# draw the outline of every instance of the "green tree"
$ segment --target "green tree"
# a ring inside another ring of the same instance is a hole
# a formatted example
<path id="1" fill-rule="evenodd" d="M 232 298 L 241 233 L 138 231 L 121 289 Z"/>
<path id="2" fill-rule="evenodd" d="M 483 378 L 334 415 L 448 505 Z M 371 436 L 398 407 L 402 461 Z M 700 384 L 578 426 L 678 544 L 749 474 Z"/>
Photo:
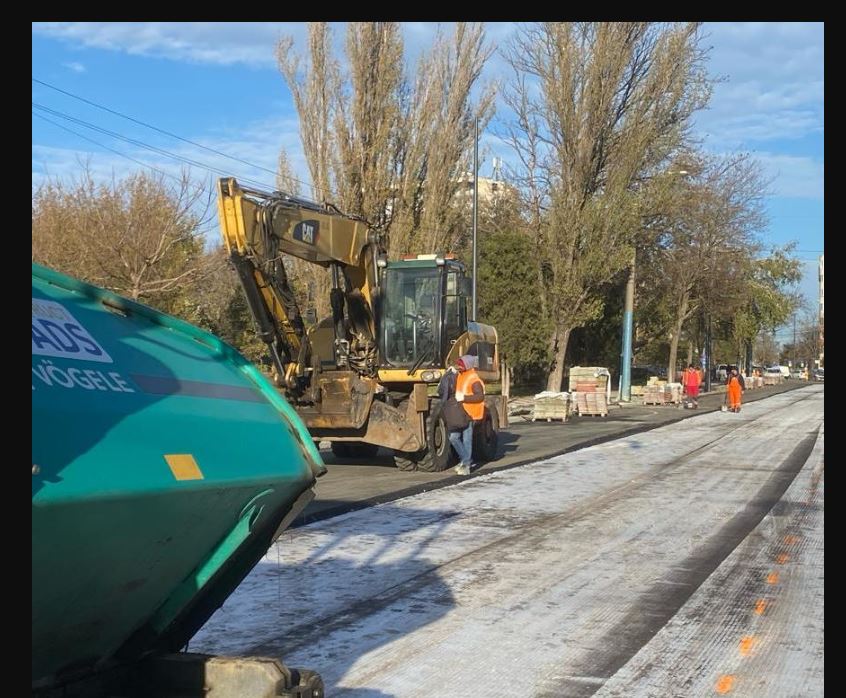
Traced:
<path id="1" fill-rule="evenodd" d="M 506 55 L 516 74 L 505 99 L 516 117 L 509 141 L 519 156 L 528 208 L 541 211 L 533 231 L 541 278 L 541 302 L 550 320 L 549 346 L 553 357 L 547 388 L 560 390 L 570 331 L 602 315 L 602 290 L 631 260 L 641 215 L 641 193 L 632 185 L 665 167 L 686 142 L 692 114 L 707 103 L 711 87 L 704 70 L 697 26 L 623 22 L 536 23 L 521 29 Z"/>
<path id="2" fill-rule="evenodd" d="M 501 350 L 513 370 L 515 383 L 532 383 L 544 378 L 549 361 L 547 321 L 538 302 L 539 293 L 535 262 L 532 253 L 531 240 L 523 233 L 512 231 L 485 231 L 480 247 L 478 285 L 480 318 L 497 328 Z"/>

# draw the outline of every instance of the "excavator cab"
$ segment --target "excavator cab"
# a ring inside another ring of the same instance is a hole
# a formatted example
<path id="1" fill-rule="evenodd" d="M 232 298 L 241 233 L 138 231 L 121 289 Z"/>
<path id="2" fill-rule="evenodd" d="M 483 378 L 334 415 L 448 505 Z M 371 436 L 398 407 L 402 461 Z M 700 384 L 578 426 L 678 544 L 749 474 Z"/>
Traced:
<path id="1" fill-rule="evenodd" d="M 381 310 L 377 315 L 380 368 L 389 369 L 406 368 L 412 373 L 421 368 L 443 368 L 450 350 L 460 336 L 467 332 L 467 307 L 469 300 L 468 285 L 463 266 L 459 262 L 434 255 L 421 255 L 412 259 L 385 264 L 380 272 Z"/>

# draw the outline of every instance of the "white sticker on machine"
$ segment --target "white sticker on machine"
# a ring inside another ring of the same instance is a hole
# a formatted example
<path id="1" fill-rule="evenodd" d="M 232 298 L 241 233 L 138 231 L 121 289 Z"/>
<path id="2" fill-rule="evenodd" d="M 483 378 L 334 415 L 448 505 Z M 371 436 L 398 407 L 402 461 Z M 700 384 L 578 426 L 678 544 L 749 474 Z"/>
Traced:
<path id="1" fill-rule="evenodd" d="M 42 299 L 32 298 L 32 354 L 54 357 L 105 363 L 113 363 L 112 359 L 104 349 L 64 306 L 57 302 Z"/>

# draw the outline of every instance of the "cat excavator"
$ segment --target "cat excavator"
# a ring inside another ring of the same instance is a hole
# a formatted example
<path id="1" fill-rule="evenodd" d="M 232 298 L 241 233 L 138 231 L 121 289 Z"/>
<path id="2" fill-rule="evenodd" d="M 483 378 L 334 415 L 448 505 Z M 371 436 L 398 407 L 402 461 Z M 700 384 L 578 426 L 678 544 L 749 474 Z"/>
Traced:
<path id="1" fill-rule="evenodd" d="M 500 383 L 500 361 L 496 328 L 467 319 L 471 285 L 463 264 L 449 255 L 424 254 L 388 261 L 385 234 L 360 218 L 346 215 L 329 204 L 319 204 L 285 193 L 242 188 L 233 177 L 218 181 L 218 206 L 223 241 L 240 280 L 260 339 L 266 344 L 275 385 L 301 417 L 315 441 L 329 441 L 338 458 L 361 458 L 375 455 L 379 447 L 393 450 L 395 463 L 402 470 L 443 471 L 455 463 L 435 388 L 447 368 L 460 356 L 468 354 L 478 357 L 478 373 L 487 386 L 484 419 L 475 427 L 473 459 L 490 460 L 496 455 L 498 429 L 507 425 L 506 394 L 495 394 Z M 305 323 L 289 278 L 293 258 L 324 267 L 332 281 L 329 296 L 330 315 L 313 323 Z"/>

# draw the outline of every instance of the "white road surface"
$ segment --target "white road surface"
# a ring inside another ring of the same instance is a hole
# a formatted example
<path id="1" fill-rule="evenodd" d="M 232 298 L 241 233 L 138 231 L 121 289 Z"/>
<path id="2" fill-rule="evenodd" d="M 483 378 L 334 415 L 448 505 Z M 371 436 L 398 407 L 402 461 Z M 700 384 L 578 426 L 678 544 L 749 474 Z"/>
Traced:
<path id="1" fill-rule="evenodd" d="M 327 696 L 374 698 L 444 695 L 471 696 L 822 696 L 824 631 L 824 395 L 822 386 L 812 386 L 749 404 L 738 414 L 712 412 L 655 430 L 324 521 L 285 533 L 227 602 L 191 640 L 190 651 L 226 654 L 281 656 L 287 665 L 313 669 L 323 675 Z"/>

